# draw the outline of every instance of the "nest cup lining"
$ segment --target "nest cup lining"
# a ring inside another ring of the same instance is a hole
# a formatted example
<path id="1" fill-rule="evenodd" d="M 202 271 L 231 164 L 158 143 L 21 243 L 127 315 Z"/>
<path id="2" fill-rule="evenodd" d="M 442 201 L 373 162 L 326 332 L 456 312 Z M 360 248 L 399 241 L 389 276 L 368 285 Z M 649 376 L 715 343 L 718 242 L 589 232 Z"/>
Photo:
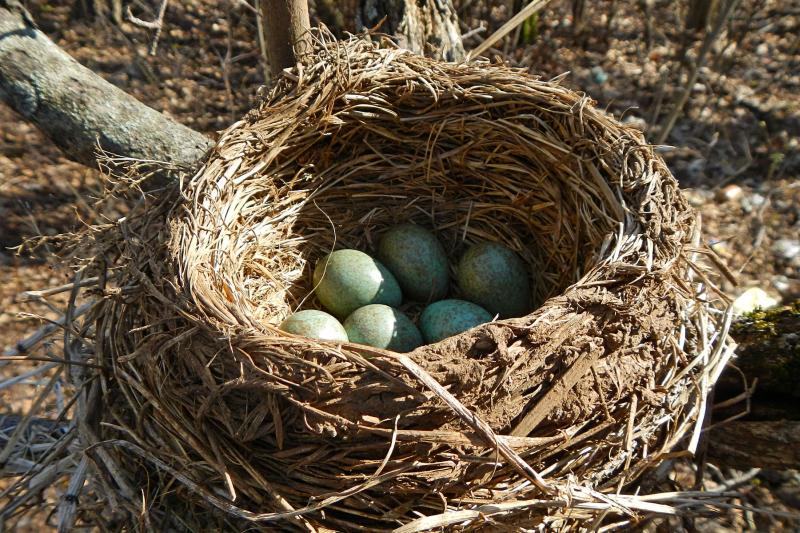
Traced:
<path id="1" fill-rule="evenodd" d="M 210 212 L 208 228 L 224 227 L 221 235 L 214 235 L 217 229 L 209 229 L 204 248 L 193 249 L 187 269 L 210 265 L 214 272 L 225 272 L 228 279 L 206 281 L 222 301 L 229 300 L 229 291 L 245 297 L 239 300 L 260 323 L 275 325 L 300 308 L 321 307 L 311 303 L 313 266 L 333 249 L 354 248 L 373 254 L 380 235 L 388 226 L 411 221 L 436 232 L 453 265 L 469 244 L 484 241 L 501 242 L 518 253 L 528 265 L 535 307 L 577 281 L 597 260 L 602 242 L 621 222 L 602 196 L 603 191 L 586 188 L 584 181 L 590 176 L 608 180 L 604 167 L 597 165 L 596 145 L 575 141 L 574 132 L 557 131 L 558 125 L 549 123 L 548 109 L 532 109 L 512 96 L 493 98 L 493 105 L 477 113 L 482 98 L 466 88 L 432 99 L 413 93 L 386 105 L 385 112 L 393 114 L 389 130 L 384 120 L 366 120 L 351 111 L 360 105 L 345 103 L 382 101 L 372 87 L 366 93 L 347 93 L 334 116 L 340 119 L 333 134 L 322 129 L 318 137 L 275 163 L 279 171 L 258 173 L 259 188 L 243 196 L 235 176 L 226 186 L 224 178 L 214 184 L 223 191 Z M 578 108 L 589 104 L 585 97 L 574 102 Z M 228 213 L 241 213 L 240 217 L 225 220 Z M 455 283 L 451 293 L 459 295 Z"/>
<path id="2" fill-rule="evenodd" d="M 346 42 L 321 42 L 310 65 L 283 77 L 255 110 L 226 130 L 198 173 L 171 194 L 141 201 L 128 218 L 89 238 L 100 271 L 109 257 L 120 258 L 106 276 L 125 291 L 100 300 L 93 312 L 96 353 L 110 371 L 96 395 L 102 423 L 87 442 L 129 441 L 112 452 L 113 477 L 145 489 L 150 511 L 165 526 L 173 515 L 200 528 L 257 520 L 256 528 L 296 527 L 291 510 L 304 509 L 304 520 L 329 529 L 387 531 L 425 516 L 479 506 L 498 523 L 523 526 L 558 523 L 594 524 L 610 496 L 593 496 L 592 490 L 614 491 L 635 479 L 696 428 L 709 381 L 727 356 L 725 332 L 718 336 L 713 297 L 697 293 L 699 275 L 707 292 L 709 273 L 696 263 L 696 219 L 666 167 L 638 133 L 599 111 L 582 95 L 502 66 L 483 64 L 448 65 L 355 38 Z M 434 230 L 454 263 L 469 243 L 498 241 L 517 251 L 529 265 L 536 308 L 529 316 L 499 321 L 415 350 L 408 357 L 470 413 L 465 418 L 393 354 L 284 335 L 273 327 L 308 300 L 314 263 L 331 250 L 346 247 L 372 252 L 383 229 L 408 220 Z M 499 461 L 496 446 L 477 433 L 467 419 L 479 419 L 543 476 L 555 493 L 546 493 L 512 462 Z M 558 497 L 563 504 L 502 507 L 505 503 Z M 142 501 L 131 501 L 130 516 L 138 518 Z M 219 495 L 236 492 L 237 500 L 220 503 Z M 148 449 L 134 457 L 127 451 L 134 445 Z M 477 519 L 464 527 L 480 529 Z"/>

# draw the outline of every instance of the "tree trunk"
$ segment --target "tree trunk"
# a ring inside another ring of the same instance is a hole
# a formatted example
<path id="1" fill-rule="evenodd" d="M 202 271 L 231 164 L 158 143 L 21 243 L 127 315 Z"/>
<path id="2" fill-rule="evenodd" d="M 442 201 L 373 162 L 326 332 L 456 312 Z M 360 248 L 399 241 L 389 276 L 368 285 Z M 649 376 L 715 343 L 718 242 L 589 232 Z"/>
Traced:
<path id="1" fill-rule="evenodd" d="M 361 0 L 355 19 L 358 28 L 372 28 L 384 21 L 378 31 L 396 36 L 399 45 L 413 52 L 452 61 L 460 61 L 465 56 L 456 11 L 450 0 Z"/>
<path id="2" fill-rule="evenodd" d="M 172 120 L 143 104 L 82 66 L 40 32 L 28 14 L 16 0 L 0 0 L 0 98 L 23 117 L 33 123 L 71 158 L 89 166 L 96 166 L 96 146 L 113 154 L 138 159 L 164 161 L 175 165 L 188 167 L 194 165 L 213 144 L 207 137 Z"/>

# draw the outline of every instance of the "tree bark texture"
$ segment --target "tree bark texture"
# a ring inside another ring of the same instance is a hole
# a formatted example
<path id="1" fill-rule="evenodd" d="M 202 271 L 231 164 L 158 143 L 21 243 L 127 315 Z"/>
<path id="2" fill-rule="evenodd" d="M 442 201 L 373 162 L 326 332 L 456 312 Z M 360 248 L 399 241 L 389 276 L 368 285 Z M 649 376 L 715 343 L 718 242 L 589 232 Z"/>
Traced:
<path id="1" fill-rule="evenodd" d="M 262 16 L 264 23 L 264 39 L 266 43 L 271 73 L 274 78 L 284 69 L 293 67 L 298 61 L 302 61 L 305 56 L 311 52 L 312 46 L 309 33 L 310 25 L 307 0 L 261 0 L 260 4 Z"/>
<path id="2" fill-rule="evenodd" d="M 795 404 L 800 398 L 800 300 L 789 307 L 766 311 L 758 310 L 741 318 L 733 325 L 732 334 L 739 345 L 737 352 L 738 357 L 734 362 L 748 378 L 758 377 L 756 393 L 762 392 L 784 396 Z"/>
<path id="3" fill-rule="evenodd" d="M 744 469 L 756 467 L 774 469 L 800 468 L 800 421 L 735 421 L 710 430 L 708 455 L 716 464 L 735 468 Z"/>
<path id="4" fill-rule="evenodd" d="M 759 310 L 746 314 L 734 323 L 731 333 L 739 345 L 736 359 L 732 362 L 739 370 L 726 369 L 715 387 L 715 401 L 714 422 L 741 415 L 745 404 L 739 400 L 744 390 L 743 374 L 749 386 L 757 379 L 754 392 L 749 400 L 749 410 L 745 416 L 731 422 L 724 422 L 710 430 L 708 436 L 708 455 L 717 464 L 744 469 L 755 467 L 778 469 L 800 467 L 800 366 L 800 301 L 779 309 Z"/>
<path id="5" fill-rule="evenodd" d="M 394 35 L 397 39 L 399 45 L 413 52 L 450 61 L 460 61 L 465 55 L 456 11 L 450 0 L 361 0 L 355 20 L 358 27 L 372 28 L 383 22 L 379 29 L 383 33 Z"/>
<path id="6" fill-rule="evenodd" d="M 37 125 L 68 157 L 90 166 L 96 166 L 96 149 L 98 145 L 104 150 L 116 155 L 138 159 L 164 161 L 174 165 L 189 167 L 196 163 L 213 144 L 206 136 L 174 121 L 138 101 L 78 63 L 38 30 L 29 15 L 16 0 L 0 0 L 0 98 L 27 120 Z"/>

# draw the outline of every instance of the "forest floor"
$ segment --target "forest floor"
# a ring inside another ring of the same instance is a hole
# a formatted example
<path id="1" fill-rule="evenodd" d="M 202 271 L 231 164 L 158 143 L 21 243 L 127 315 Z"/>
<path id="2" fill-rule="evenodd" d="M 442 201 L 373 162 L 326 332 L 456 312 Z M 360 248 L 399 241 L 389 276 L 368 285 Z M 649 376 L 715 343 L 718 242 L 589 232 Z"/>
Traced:
<path id="1" fill-rule="evenodd" d="M 746 0 L 713 48 L 706 64 L 691 87 L 688 102 L 660 150 L 702 218 L 705 238 L 738 276 L 738 285 L 724 287 L 734 296 L 747 287 L 758 286 L 783 302 L 800 296 L 800 5 L 797 1 Z M 255 102 L 257 88 L 264 82 L 253 13 L 241 2 L 192 1 L 170 3 L 156 53 L 148 56 L 151 32 L 126 22 L 119 26 L 105 20 L 70 19 L 70 1 L 28 2 L 39 27 L 78 61 L 147 104 L 212 137 L 243 114 Z M 584 31 L 576 37 L 567 1 L 555 1 L 540 15 L 534 32 L 507 39 L 492 53 L 547 80 L 566 74 L 560 83 L 590 95 L 600 107 L 643 130 L 653 140 L 686 83 L 690 68 L 679 61 L 682 48 L 691 59 L 698 51 L 700 38 L 683 41 L 681 2 L 655 2 L 654 27 L 647 29 L 639 1 L 625 0 L 589 6 Z M 36 129 L 0 104 L 0 349 L 12 345 L 41 326 L 43 317 L 54 318 L 57 311 L 25 299 L 21 292 L 65 284 L 70 274 L 52 262 L 47 245 L 18 255 L 14 249 L 29 239 L 71 231 L 85 222 L 95 222 L 91 205 L 102 189 L 99 173 L 68 160 Z M 800 476 L 794 472 L 761 472 L 739 487 L 743 503 L 777 510 L 800 509 Z M 459 7 L 468 50 L 508 19 L 510 2 L 460 2 Z M 693 526 L 708 531 L 751 529 L 792 530 L 800 525 L 775 517 L 739 512 Z M 30 401 L 30 380 L 0 392 L 0 412 L 21 411 Z M 720 470 L 709 479 L 709 488 L 741 473 Z M 136 14 L 145 20 L 155 16 L 143 8 L 156 2 L 135 2 Z M 676 472 L 677 481 L 691 476 Z"/>

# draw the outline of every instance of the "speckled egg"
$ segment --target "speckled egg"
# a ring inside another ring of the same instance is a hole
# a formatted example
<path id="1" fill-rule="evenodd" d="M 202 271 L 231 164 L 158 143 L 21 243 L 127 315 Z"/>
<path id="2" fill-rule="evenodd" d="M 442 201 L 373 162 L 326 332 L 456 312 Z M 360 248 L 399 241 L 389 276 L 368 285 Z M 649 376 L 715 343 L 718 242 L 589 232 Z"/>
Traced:
<path id="1" fill-rule="evenodd" d="M 351 249 L 344 249 L 333 252 L 318 262 L 314 271 L 313 280 L 316 294 L 324 307 L 337 317 L 344 318 L 357 309 L 366 305 L 379 303 L 397 307 L 402 301 L 402 294 L 397 280 L 385 266 L 365 253 Z"/>
<path id="2" fill-rule="evenodd" d="M 524 316 L 530 311 L 531 288 L 525 263 L 514 251 L 500 244 L 492 242 L 483 242 L 470 247 L 462 257 L 457 266 L 457 281 L 464 298 L 481 306 L 493 314 L 499 314 L 501 318 Z"/>
<path id="3" fill-rule="evenodd" d="M 449 284 L 448 271 L 448 260 L 444 249 L 435 235 L 423 227 L 412 224 L 403 224 L 386 230 L 379 243 L 378 257 L 396 277 L 404 294 L 411 299 L 422 302 L 435 301 L 446 296 Z"/>
<path id="4" fill-rule="evenodd" d="M 328 341 L 335 341 L 348 342 L 348 337 L 346 331 L 340 322 L 333 316 L 325 312 L 317 310 L 303 310 L 291 315 L 280 324 L 279 329 L 294 334 L 316 339 Z"/>
<path id="5" fill-rule="evenodd" d="M 464 300 L 449 299 L 436 302 L 426 307 L 419 318 L 420 329 L 426 342 L 431 343 L 459 334 L 481 324 L 490 322 L 494 316 L 478 305 Z"/>
<path id="6" fill-rule="evenodd" d="M 353 312 L 344 322 L 344 327 L 351 342 L 399 352 L 409 352 L 421 345 L 423 341 L 420 331 L 405 314 L 389 306 L 380 304 L 372 304 L 360 308 Z"/>

